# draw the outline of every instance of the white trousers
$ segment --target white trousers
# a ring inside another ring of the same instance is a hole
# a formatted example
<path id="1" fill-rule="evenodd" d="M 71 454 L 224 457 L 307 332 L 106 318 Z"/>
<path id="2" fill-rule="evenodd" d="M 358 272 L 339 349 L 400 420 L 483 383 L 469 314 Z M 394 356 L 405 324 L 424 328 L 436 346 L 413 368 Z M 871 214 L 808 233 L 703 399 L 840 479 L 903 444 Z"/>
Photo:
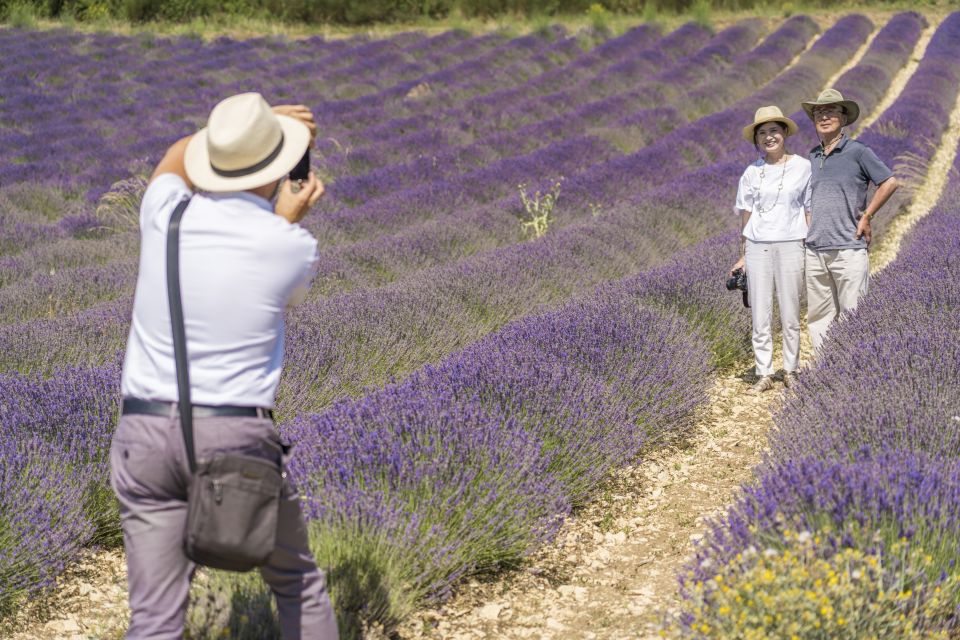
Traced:
<path id="1" fill-rule="evenodd" d="M 866 249 L 814 250 L 806 247 L 806 268 L 807 312 L 808 328 L 815 353 L 819 351 L 828 329 L 834 320 L 842 313 L 855 310 L 861 297 L 867 294 L 869 285 L 869 257 Z"/>
<path id="2" fill-rule="evenodd" d="M 783 358 L 783 367 L 786 372 L 797 371 L 799 364 L 800 336 L 800 299 L 804 284 L 804 244 L 802 240 L 777 242 L 754 242 L 747 239 L 745 250 L 745 264 L 748 277 L 748 297 L 752 314 L 752 342 L 755 355 L 756 374 L 760 376 L 773 374 L 773 340 L 772 331 L 773 297 L 776 291 L 782 326 Z"/>

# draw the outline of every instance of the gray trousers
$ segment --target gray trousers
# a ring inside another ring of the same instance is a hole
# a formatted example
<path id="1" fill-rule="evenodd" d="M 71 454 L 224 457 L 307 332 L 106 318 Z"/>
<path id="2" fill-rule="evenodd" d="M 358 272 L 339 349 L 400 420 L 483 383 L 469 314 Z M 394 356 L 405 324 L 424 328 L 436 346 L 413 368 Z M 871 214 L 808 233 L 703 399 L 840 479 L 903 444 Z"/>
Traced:
<path id="1" fill-rule="evenodd" d="M 131 618 L 127 639 L 179 639 L 183 635 L 190 583 L 196 566 L 183 553 L 182 542 L 187 513 L 187 489 L 190 476 L 178 417 L 123 415 L 120 420 L 111 446 L 111 483 L 119 499 L 127 563 Z M 337 628 L 323 572 L 319 570 L 309 549 L 307 531 L 299 508 L 299 496 L 288 480 L 284 488 L 280 507 L 276 549 L 260 573 L 275 595 L 284 639 L 307 639 L 332 640 L 337 638 Z M 194 420 L 196 458 L 206 458 L 216 451 L 229 451 L 276 458 L 279 437 L 271 420 L 254 417 L 213 417 Z"/>

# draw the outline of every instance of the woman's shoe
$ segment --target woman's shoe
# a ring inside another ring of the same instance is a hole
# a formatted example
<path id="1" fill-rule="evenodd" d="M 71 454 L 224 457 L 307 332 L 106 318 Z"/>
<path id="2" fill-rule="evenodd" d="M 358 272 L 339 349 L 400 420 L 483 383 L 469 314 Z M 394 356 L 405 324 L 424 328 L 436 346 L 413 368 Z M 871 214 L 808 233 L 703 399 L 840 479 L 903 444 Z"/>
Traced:
<path id="1" fill-rule="evenodd" d="M 751 391 L 755 394 L 758 394 L 769 390 L 773 388 L 773 383 L 772 376 L 768 375 L 760 377 L 755 384 L 751 387 Z"/>
<path id="2" fill-rule="evenodd" d="M 790 371 L 792 372 L 786 372 L 783 377 L 783 383 L 786 388 L 793 388 L 797 383 L 798 377 L 796 372 Z"/>

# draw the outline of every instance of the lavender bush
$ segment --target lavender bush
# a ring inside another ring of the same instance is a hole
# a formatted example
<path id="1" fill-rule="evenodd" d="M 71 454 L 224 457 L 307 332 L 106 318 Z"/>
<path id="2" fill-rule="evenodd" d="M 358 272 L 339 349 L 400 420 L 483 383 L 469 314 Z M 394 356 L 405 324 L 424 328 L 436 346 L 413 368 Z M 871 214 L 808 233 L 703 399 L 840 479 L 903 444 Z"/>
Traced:
<path id="1" fill-rule="evenodd" d="M 281 404 L 287 432 L 299 442 L 294 472 L 306 496 L 315 554 L 327 568 L 344 630 L 376 622 L 389 628 L 415 605 L 445 596 L 462 575 L 516 562 L 554 532 L 561 516 L 585 500 L 608 471 L 682 431 L 703 399 L 710 370 L 746 352 L 744 314 L 718 284 L 728 260 L 729 190 L 743 166 L 730 136 L 761 102 L 791 104 L 811 95 L 861 44 L 872 27 L 863 15 L 840 19 L 788 72 L 770 81 L 818 29 L 808 17 L 791 19 L 750 52 L 761 31 L 756 21 L 738 25 L 706 42 L 703 30 L 691 24 L 665 37 L 646 26 L 582 53 L 583 38 L 558 32 L 528 37 L 402 34 L 386 40 L 235 41 L 83 36 L 64 31 L 37 34 L 28 51 L 19 32 L 0 32 L 0 72 L 9 91 L 0 102 L 0 119 L 15 125 L 0 134 L 0 226 L 18 240 L 0 245 L 0 369 L 0 395 L 11 446 L 0 506 L 0 558 L 12 558 L 14 545 L 61 536 L 57 513 L 69 513 L 69 541 L 55 559 L 17 554 L 20 582 L 0 596 L 8 602 L 49 581 L 83 544 L 115 542 L 118 524 L 105 480 L 104 457 L 115 417 L 116 360 L 127 332 L 136 238 L 124 221 L 142 184 L 116 181 L 144 173 L 166 144 L 197 126 L 216 96 L 254 87 L 274 101 L 301 100 L 318 108 L 324 139 L 319 142 L 335 196 L 311 226 L 325 242 L 322 293 L 292 316 Z M 540 241 L 518 244 L 515 183 L 546 184 L 567 173 L 555 227 Z M 203 626 L 253 638 L 274 633 L 262 593 L 243 583 L 231 586 Z M 919 33 L 920 16 L 906 13 L 882 30 L 863 62 L 893 72 Z M 22 450 L 54 461 L 57 512 L 18 490 L 29 460 Z M 713 92 L 725 111 L 689 122 L 707 112 L 693 98 Z M 31 57 L 39 48 L 66 61 L 56 68 Z M 7 513 L 39 513 L 31 530 Z M 940 30 L 929 52 L 947 57 Z M 306 94 L 293 92 L 302 76 L 314 79 Z M 405 161 L 412 175 L 380 168 Z M 184 73 L 157 79 L 172 64 Z M 682 109 L 649 109 L 664 100 Z M 568 135 L 582 122 L 588 135 Z M 862 83 L 882 80 L 865 72 Z"/>
<path id="2" fill-rule="evenodd" d="M 713 527 L 681 581 L 688 598 L 687 615 L 674 631 L 686 637 L 705 637 L 704 616 L 715 621 L 723 603 L 715 580 L 709 594 L 702 587 L 718 571 L 739 581 L 738 573 L 750 574 L 758 561 L 757 552 L 768 547 L 775 556 L 798 531 L 816 539 L 818 557 L 828 560 L 849 552 L 890 555 L 891 548 L 911 549 L 913 561 L 897 570 L 912 580 L 905 596 L 879 605 L 881 615 L 900 605 L 923 608 L 946 595 L 930 624 L 943 631 L 955 629 L 960 593 L 940 587 L 956 580 L 955 559 L 960 543 L 957 454 L 956 423 L 960 422 L 960 352 L 956 350 L 959 300 L 957 255 L 960 250 L 960 212 L 956 185 L 949 185 L 934 212 L 916 226 L 901 248 L 899 258 L 871 283 L 870 296 L 832 328 L 822 354 L 778 412 L 767 455 L 743 495 Z M 890 123 L 903 122 L 921 100 L 929 106 L 928 113 L 948 113 L 956 99 L 959 78 L 943 64 L 960 53 L 960 14 L 952 14 L 939 26 L 916 73 L 896 103 L 862 137 L 889 153 L 909 152 L 928 158 L 931 145 L 894 144 L 898 136 Z M 943 130 L 946 119 L 918 117 L 910 134 L 935 140 Z M 727 575 L 735 559 L 739 568 Z M 753 560 L 741 561 L 748 550 Z"/>
<path id="3" fill-rule="evenodd" d="M 119 524 L 116 503 L 107 480 L 108 450 L 118 411 L 116 390 L 119 380 L 119 365 L 114 363 L 97 369 L 64 369 L 51 379 L 10 375 L 0 376 L 0 469 L 0 604 L 0 612 L 9 611 L 21 596 L 52 585 L 54 579 L 81 548 L 94 544 L 115 545 L 119 543 Z"/>

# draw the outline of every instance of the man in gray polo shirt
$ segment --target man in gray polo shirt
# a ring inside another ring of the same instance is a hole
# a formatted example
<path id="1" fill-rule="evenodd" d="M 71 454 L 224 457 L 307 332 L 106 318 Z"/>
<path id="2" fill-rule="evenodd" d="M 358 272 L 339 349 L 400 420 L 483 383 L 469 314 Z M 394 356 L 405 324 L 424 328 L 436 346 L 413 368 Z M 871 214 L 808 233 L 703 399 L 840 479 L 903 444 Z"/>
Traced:
<path id="1" fill-rule="evenodd" d="M 898 187 L 894 174 L 869 147 L 850 138 L 842 129 L 859 118 L 859 108 L 855 101 L 844 99 L 837 90 L 827 89 L 814 101 L 802 103 L 804 110 L 814 122 L 821 144 L 811 150 L 811 218 L 807 235 L 805 263 L 809 330 L 815 352 L 819 350 L 829 326 L 841 313 L 855 309 L 860 298 L 868 292 L 869 266 L 868 249 L 871 239 L 870 219 L 883 206 Z M 870 181 L 879 186 L 868 204 L 867 195 Z"/>

